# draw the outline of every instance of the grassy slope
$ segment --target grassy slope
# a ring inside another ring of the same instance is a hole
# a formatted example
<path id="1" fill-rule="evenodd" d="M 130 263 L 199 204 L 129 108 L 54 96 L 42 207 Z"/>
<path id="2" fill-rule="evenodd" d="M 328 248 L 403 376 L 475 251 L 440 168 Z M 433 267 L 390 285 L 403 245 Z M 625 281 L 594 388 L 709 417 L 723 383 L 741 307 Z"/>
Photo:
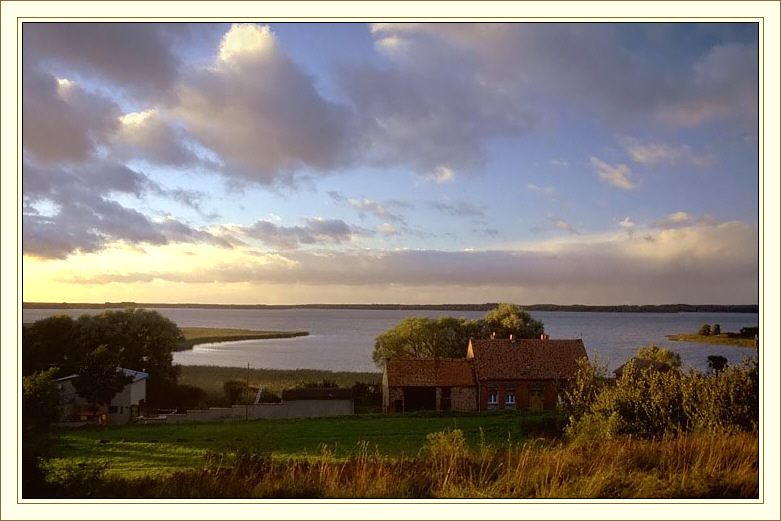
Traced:
<path id="1" fill-rule="evenodd" d="M 685 342 L 709 344 L 732 345 L 743 347 L 754 347 L 755 345 L 754 339 L 734 338 L 730 338 L 725 335 L 711 335 L 707 336 L 691 333 L 685 333 L 681 334 L 665 335 L 670 341 L 681 341 Z"/>
<path id="2" fill-rule="evenodd" d="M 448 415 L 420 414 L 401 416 L 375 415 L 312 419 L 290 419 L 159 425 L 134 425 L 118 427 L 86 428 L 59 431 L 56 456 L 50 463 L 53 470 L 76 464 L 106 462 L 109 472 L 127 476 L 163 473 L 184 468 L 196 468 L 203 465 L 203 456 L 209 451 L 232 451 L 242 448 L 271 453 L 277 458 L 320 454 L 320 444 L 325 444 L 341 458 L 354 453 L 359 441 L 368 441 L 373 448 L 375 444 L 383 455 L 415 455 L 423 445 L 427 433 L 456 428 L 463 430 L 470 445 L 477 447 L 483 438 L 487 444 L 501 445 L 522 440 L 530 427 L 555 420 L 549 413 L 520 415 L 516 413 L 466 414 L 453 413 Z"/>
<path id="3" fill-rule="evenodd" d="M 180 327 L 185 340 L 180 346 L 180 350 L 190 349 L 195 345 L 199 344 L 243 340 L 289 338 L 308 335 L 309 333 L 305 331 L 263 331 L 242 329 L 220 328 L 192 327 Z"/>
<path id="4" fill-rule="evenodd" d="M 178 383 L 198 386 L 210 395 L 217 396 L 222 396 L 224 382 L 228 380 L 238 380 L 245 381 L 248 377 L 250 384 L 259 385 L 272 392 L 279 392 L 284 389 L 296 387 L 305 383 L 327 380 L 334 381 L 341 387 L 350 387 L 357 382 L 361 382 L 379 384 L 381 380 L 381 373 L 345 372 L 334 372 L 330 371 L 302 369 L 294 370 L 250 369 L 235 367 L 228 367 L 187 365 L 181 367 L 181 374 Z"/>

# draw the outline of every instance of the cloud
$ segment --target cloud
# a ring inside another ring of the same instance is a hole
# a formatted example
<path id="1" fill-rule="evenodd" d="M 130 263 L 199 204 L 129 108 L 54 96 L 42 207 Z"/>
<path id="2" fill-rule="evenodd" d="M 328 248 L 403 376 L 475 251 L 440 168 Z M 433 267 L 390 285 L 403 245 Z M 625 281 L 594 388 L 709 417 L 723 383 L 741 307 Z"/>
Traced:
<path id="1" fill-rule="evenodd" d="M 631 218 L 627 216 L 623 220 L 618 223 L 618 226 L 624 229 L 631 229 L 635 227 L 636 225 L 632 220 Z"/>
<path id="2" fill-rule="evenodd" d="M 339 219 L 308 218 L 303 226 L 282 226 L 270 221 L 260 220 L 242 230 L 246 236 L 258 240 L 271 247 L 288 250 L 296 249 L 302 245 L 327 244 L 340 244 L 348 242 L 358 235 L 365 234 L 365 231 L 351 226 Z"/>
<path id="3" fill-rule="evenodd" d="M 529 183 L 531 184 L 527 184 L 527 189 L 533 192 L 545 195 L 549 197 L 553 197 L 558 193 L 555 187 L 550 185 L 546 186 L 539 186 L 535 184 Z"/>
<path id="4" fill-rule="evenodd" d="M 553 159 L 549 162 L 554 166 L 563 168 L 569 166 L 569 162 L 563 159 Z"/>
<path id="5" fill-rule="evenodd" d="M 636 185 L 630 178 L 632 173 L 628 166 L 624 164 L 612 165 L 592 156 L 589 160 L 599 175 L 600 179 L 615 187 L 627 190 L 634 188 Z"/>
<path id="6" fill-rule="evenodd" d="M 758 294 L 757 271 L 757 227 L 740 221 L 650 232 L 652 240 L 627 235 L 590 238 L 574 236 L 570 242 L 540 243 L 517 251 L 436 251 L 432 250 L 293 252 L 277 257 L 274 262 L 263 259 L 222 264 L 216 259 L 212 268 L 205 267 L 193 272 L 169 272 L 137 273 L 139 280 L 157 279 L 178 282 L 231 282 L 311 285 L 319 287 L 328 286 L 391 285 L 411 288 L 436 286 L 452 295 L 487 286 L 513 288 L 517 296 L 534 295 L 536 301 L 572 302 L 577 296 L 593 303 L 595 294 L 604 301 L 657 302 L 755 302 Z M 106 283 L 112 280 L 112 273 L 93 274 L 79 281 L 83 283 Z M 119 273 L 123 280 L 133 280 L 133 273 Z"/>
<path id="7" fill-rule="evenodd" d="M 136 96 L 159 99 L 161 94 L 169 90 L 177 78 L 180 64 L 172 49 L 172 43 L 183 36 L 187 30 L 186 24 L 134 23 L 34 23 L 26 22 L 23 31 L 23 43 L 25 50 L 25 65 L 37 62 L 51 62 L 97 80 L 110 82 L 114 86 Z"/>
<path id="8" fill-rule="evenodd" d="M 679 211 L 670 214 L 652 224 L 655 228 L 668 229 L 679 228 L 696 225 L 712 225 L 717 221 L 710 215 L 696 216 L 683 211 Z"/>
<path id="9" fill-rule="evenodd" d="M 454 172 L 450 168 L 440 165 L 435 168 L 433 172 L 424 176 L 428 179 L 438 184 L 442 184 L 447 183 L 454 181 L 455 177 Z"/>
<path id="10" fill-rule="evenodd" d="M 565 231 L 569 233 L 577 235 L 579 233 L 570 223 L 563 219 L 559 218 L 551 218 L 551 221 L 556 228 L 560 230 Z"/>
<path id="11" fill-rule="evenodd" d="M 189 139 L 181 129 L 168 122 L 159 109 L 155 108 L 140 112 L 126 113 L 119 117 L 119 125 L 113 137 L 113 151 L 123 160 L 142 159 L 158 164 L 179 167 L 196 165 L 202 162 L 196 155 L 185 143 Z"/>
<path id="12" fill-rule="evenodd" d="M 669 165 L 688 164 L 700 167 L 706 167 L 712 164 L 714 158 L 695 154 L 688 145 L 684 145 L 674 146 L 658 142 L 643 142 L 633 139 L 628 139 L 625 146 L 628 154 L 635 163 L 650 165 L 654 165 L 665 164 Z"/>
<path id="13" fill-rule="evenodd" d="M 433 208 L 441 212 L 457 217 L 476 217 L 480 218 L 485 217 L 485 212 L 481 207 L 467 201 L 449 201 L 445 202 L 441 201 L 432 201 L 427 204 Z"/>
<path id="14" fill-rule="evenodd" d="M 57 163 L 64 162 L 73 163 L 85 161 L 93 155 L 97 146 L 105 142 L 109 133 L 116 127 L 119 110 L 115 103 L 102 96 L 85 91 L 76 83 L 65 78 L 56 78 L 52 75 L 31 66 L 24 69 L 23 76 L 22 110 L 23 114 L 23 150 L 38 161 L 46 163 Z"/>
<path id="15" fill-rule="evenodd" d="M 398 235 L 399 233 L 395 226 L 390 223 L 386 222 L 381 224 L 376 229 L 381 233 L 386 236 L 391 236 Z"/>
<path id="16" fill-rule="evenodd" d="M 232 178 L 268 184 L 292 180 L 301 169 L 328 171 L 347 163 L 355 148 L 354 133 L 350 128 L 352 117 L 347 108 L 325 100 L 316 90 L 313 80 L 305 74 L 280 49 L 268 27 L 235 23 L 222 40 L 218 57 L 212 65 L 186 76 L 177 86 L 178 103 L 172 110 L 193 137 L 220 157 L 224 163 L 223 172 Z"/>

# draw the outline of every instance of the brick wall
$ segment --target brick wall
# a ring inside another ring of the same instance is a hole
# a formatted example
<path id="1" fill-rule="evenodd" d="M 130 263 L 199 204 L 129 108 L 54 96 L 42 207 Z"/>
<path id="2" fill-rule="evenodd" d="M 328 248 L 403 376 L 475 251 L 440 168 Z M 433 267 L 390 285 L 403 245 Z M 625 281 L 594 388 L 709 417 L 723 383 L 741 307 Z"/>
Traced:
<path id="1" fill-rule="evenodd" d="M 451 390 L 451 408 L 455 411 L 477 411 L 477 389 L 474 387 L 453 387 Z"/>

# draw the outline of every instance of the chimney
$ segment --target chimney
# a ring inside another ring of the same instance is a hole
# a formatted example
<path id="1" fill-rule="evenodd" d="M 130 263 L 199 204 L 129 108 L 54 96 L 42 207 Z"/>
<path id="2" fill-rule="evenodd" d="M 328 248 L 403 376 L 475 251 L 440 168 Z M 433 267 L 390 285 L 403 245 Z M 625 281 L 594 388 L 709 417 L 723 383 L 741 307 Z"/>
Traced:
<path id="1" fill-rule="evenodd" d="M 546 341 L 550 338 L 548 334 L 544 333 L 542 333 L 539 340 Z"/>
<path id="2" fill-rule="evenodd" d="M 494 333 L 493 331 L 491 334 L 491 339 L 495 339 L 496 335 L 495 331 Z"/>
<path id="3" fill-rule="evenodd" d="M 514 343 L 515 341 L 514 336 L 512 333 L 509 335 L 509 339 L 511 343 Z"/>

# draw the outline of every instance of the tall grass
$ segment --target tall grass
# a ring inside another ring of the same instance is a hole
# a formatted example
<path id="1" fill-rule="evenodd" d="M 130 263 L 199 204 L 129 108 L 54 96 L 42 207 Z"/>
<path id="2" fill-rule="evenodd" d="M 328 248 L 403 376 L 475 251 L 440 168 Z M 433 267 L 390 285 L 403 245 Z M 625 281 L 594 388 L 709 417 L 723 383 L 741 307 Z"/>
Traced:
<path id="1" fill-rule="evenodd" d="M 483 445 L 470 449 L 460 430 L 431 433 L 424 448 L 415 457 L 394 457 L 384 454 L 366 442 L 360 442 L 348 460 L 339 460 L 328 446 L 321 446 L 318 457 L 281 460 L 259 453 L 209 454 L 202 468 L 162 476 L 132 480 L 114 476 L 96 476 L 94 469 L 70 472 L 66 483 L 55 484 L 52 494 L 69 497 L 136 498 L 753 498 L 758 496 L 758 439 L 756 433 L 715 434 L 689 434 L 657 440 L 643 440 L 627 438 L 577 445 L 540 440 L 501 447 Z"/>

